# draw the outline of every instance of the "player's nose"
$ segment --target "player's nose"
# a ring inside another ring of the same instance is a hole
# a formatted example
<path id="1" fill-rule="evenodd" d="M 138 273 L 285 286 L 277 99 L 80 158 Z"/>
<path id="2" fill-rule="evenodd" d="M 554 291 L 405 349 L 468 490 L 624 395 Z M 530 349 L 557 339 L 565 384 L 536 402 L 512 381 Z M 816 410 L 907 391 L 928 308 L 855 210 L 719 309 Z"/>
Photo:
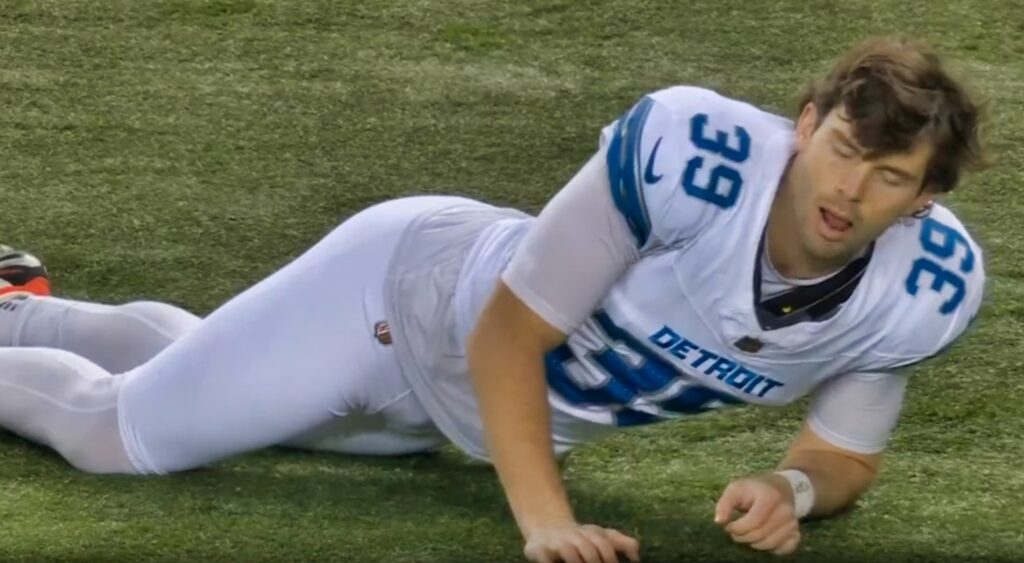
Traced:
<path id="1" fill-rule="evenodd" d="M 837 185 L 837 191 L 846 199 L 853 201 L 861 201 L 863 198 L 869 186 L 870 170 L 868 166 L 862 164 L 851 166 L 842 172 Z"/>

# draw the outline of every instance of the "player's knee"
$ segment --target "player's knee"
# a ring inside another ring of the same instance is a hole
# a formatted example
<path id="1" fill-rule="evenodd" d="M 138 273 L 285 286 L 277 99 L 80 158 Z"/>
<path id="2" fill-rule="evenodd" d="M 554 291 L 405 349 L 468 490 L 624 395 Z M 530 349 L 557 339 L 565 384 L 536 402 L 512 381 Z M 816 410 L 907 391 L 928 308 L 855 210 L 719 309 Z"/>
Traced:
<path id="1" fill-rule="evenodd" d="M 175 340 L 195 328 L 201 322 L 201 318 L 194 314 L 171 304 L 156 301 L 140 300 L 119 305 L 118 309 L 127 314 L 164 334 L 169 341 Z"/>
<path id="2" fill-rule="evenodd" d="M 60 452 L 66 461 L 76 469 L 83 472 L 94 474 L 137 474 L 141 473 L 131 464 L 123 453 L 112 447 L 103 447 L 98 445 L 104 442 L 106 437 L 94 437 L 99 439 L 81 443 L 71 447 L 61 448 Z"/>
<path id="3" fill-rule="evenodd" d="M 115 413 L 113 425 L 109 420 L 101 420 L 94 424 L 87 424 L 79 428 L 77 432 L 56 444 L 55 448 L 67 462 L 80 471 L 96 474 L 137 474 L 141 473 L 130 460 L 118 429 Z"/>
<path id="4" fill-rule="evenodd" d="M 111 373 L 121 373 L 143 364 L 197 326 L 200 320 L 194 315 L 171 305 L 150 301 L 139 301 L 120 305 L 111 305 L 99 314 L 89 315 L 82 318 L 82 324 L 67 330 L 65 339 L 72 350 L 88 357 Z"/>
<path id="5" fill-rule="evenodd" d="M 119 382 L 116 378 L 106 377 L 85 382 L 67 395 L 68 404 L 80 407 L 68 411 L 57 424 L 51 440 L 52 445 L 72 466 L 81 471 L 98 474 L 134 474 L 139 472 L 131 461 L 121 434 L 117 406 L 117 391 Z"/>

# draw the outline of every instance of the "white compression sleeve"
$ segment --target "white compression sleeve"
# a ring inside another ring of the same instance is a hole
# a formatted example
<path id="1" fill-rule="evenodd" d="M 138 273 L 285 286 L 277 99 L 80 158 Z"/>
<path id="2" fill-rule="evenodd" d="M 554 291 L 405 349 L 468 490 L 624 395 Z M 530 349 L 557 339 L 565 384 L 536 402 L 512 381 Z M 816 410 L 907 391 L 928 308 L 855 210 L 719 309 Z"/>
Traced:
<path id="1" fill-rule="evenodd" d="M 635 240 L 612 198 L 605 161 L 606 150 L 602 149 L 597 152 L 576 175 L 544 208 L 521 243 L 501 279 L 529 307 L 551 325 L 567 334 L 571 332 L 592 314 L 595 307 L 629 266 L 640 258 Z"/>
<path id="2" fill-rule="evenodd" d="M 808 422 L 812 430 L 822 438 L 841 448 L 864 454 L 875 454 L 884 449 L 898 420 L 902 407 L 908 377 L 907 373 L 877 373 L 857 372 L 842 375 L 826 381 L 814 391 Z"/>

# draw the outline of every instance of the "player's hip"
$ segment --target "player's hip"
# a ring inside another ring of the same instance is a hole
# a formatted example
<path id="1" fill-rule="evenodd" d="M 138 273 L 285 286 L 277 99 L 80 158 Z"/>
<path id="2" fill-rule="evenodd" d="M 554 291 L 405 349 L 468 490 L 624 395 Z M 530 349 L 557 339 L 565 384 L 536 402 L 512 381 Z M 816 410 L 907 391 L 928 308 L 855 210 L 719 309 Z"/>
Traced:
<path id="1" fill-rule="evenodd" d="M 426 197 L 389 201 L 367 209 L 349 218 L 302 255 L 213 311 L 200 324 L 143 365 L 123 375 L 118 410 L 125 438 L 141 471 L 159 473 L 195 467 L 226 456 L 277 443 L 332 422 L 339 413 L 377 413 L 409 390 L 392 347 L 373 338 L 374 324 L 385 318 L 385 286 L 389 268 L 407 232 L 421 214 L 438 212 L 453 205 L 467 205 L 468 199 Z M 423 426 L 415 421 L 392 417 L 402 428 Z M 415 414 L 414 405 L 396 414 Z"/>
<path id="2" fill-rule="evenodd" d="M 472 455 L 477 455 L 479 424 L 476 420 L 473 394 L 467 374 L 464 347 L 458 317 L 457 296 L 464 271 L 473 267 L 471 263 L 481 241 L 500 223 L 519 221 L 529 216 L 521 212 L 468 200 L 417 217 L 406 230 L 393 255 L 385 288 L 386 322 L 401 370 L 422 405 L 440 429 L 454 442 Z"/>

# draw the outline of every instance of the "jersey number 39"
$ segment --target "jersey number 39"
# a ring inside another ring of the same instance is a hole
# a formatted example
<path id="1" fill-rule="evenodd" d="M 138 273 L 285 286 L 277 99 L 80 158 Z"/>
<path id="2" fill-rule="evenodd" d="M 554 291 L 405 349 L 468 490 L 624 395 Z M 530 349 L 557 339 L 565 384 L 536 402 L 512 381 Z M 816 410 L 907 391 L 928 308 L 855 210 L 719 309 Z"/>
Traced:
<path id="1" fill-rule="evenodd" d="M 697 148 L 707 153 L 719 156 L 725 161 L 713 167 L 704 185 L 698 184 L 697 174 L 705 164 L 704 156 L 695 156 L 688 160 L 681 184 L 685 192 L 689 195 L 724 209 L 732 207 L 738 199 L 743 183 L 742 174 L 732 165 L 742 163 L 750 157 L 751 139 L 744 127 L 734 126 L 735 143 L 728 132 L 716 130 L 713 139 L 705 135 L 708 124 L 708 115 L 700 112 L 691 118 L 690 139 Z"/>
<path id="2" fill-rule="evenodd" d="M 916 259 L 905 282 L 906 291 L 911 295 L 916 295 L 920 288 L 922 277 L 926 275 L 931 277 L 930 289 L 940 293 L 947 286 L 953 287 L 953 294 L 938 308 L 942 315 L 952 314 L 964 299 L 966 292 L 965 282 L 961 274 L 968 274 L 974 269 L 975 256 L 966 238 L 957 230 L 929 217 L 922 220 L 920 239 L 923 248 L 929 256 L 923 256 Z M 956 256 L 958 246 L 965 250 L 962 259 L 950 270 L 943 266 Z"/>

